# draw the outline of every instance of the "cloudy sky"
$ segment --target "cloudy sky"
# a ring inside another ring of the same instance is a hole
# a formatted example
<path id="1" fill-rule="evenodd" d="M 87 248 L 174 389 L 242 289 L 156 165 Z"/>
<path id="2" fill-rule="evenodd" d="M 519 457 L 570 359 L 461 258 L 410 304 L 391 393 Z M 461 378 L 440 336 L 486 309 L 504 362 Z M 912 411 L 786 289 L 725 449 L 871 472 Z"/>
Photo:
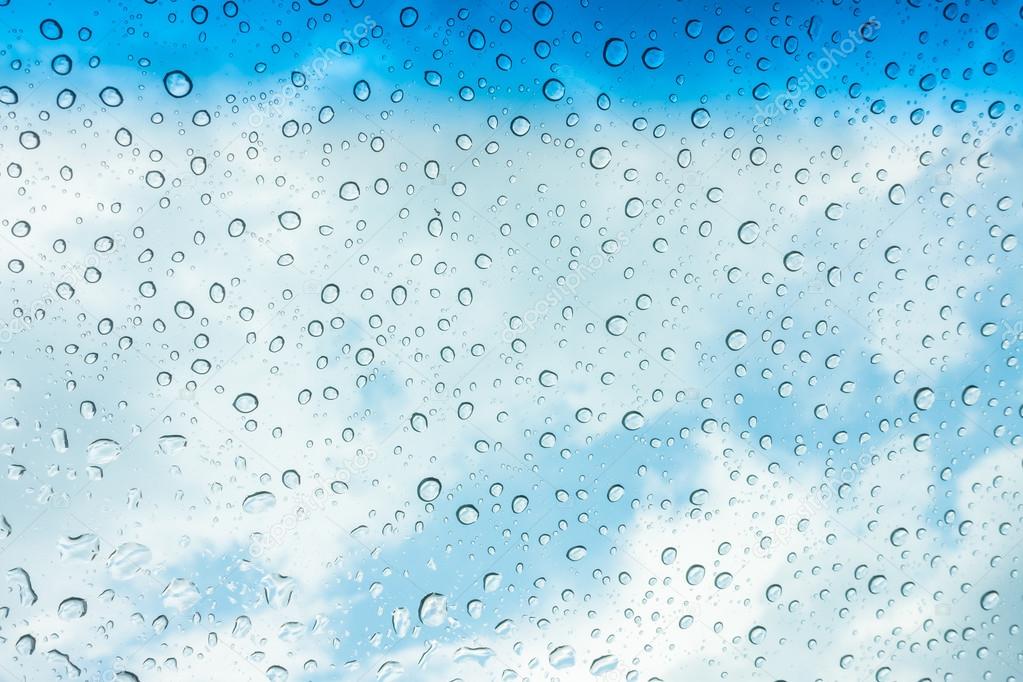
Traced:
<path id="1" fill-rule="evenodd" d="M 1020 266 L 1020 84 L 1015 47 L 1023 35 L 1023 9 L 1007 3 L 727 3 L 513 2 L 472 5 L 334 0 L 98 3 L 11 0 L 0 7 L 4 74 L 0 81 L 0 289 L 0 441 L 7 471 L 0 485 L 0 550 L 7 588 L 0 603 L 0 680 L 708 680 L 933 682 L 1018 679 L 1023 668 L 1021 563 L 1023 528 Z"/>

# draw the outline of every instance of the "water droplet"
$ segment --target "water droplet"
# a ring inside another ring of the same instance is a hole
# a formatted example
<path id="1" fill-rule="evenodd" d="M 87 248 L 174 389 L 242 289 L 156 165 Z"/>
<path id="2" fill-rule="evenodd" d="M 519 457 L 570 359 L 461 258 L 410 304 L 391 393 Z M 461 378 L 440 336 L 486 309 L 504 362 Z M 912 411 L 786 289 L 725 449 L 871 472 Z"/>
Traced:
<path id="1" fill-rule="evenodd" d="M 252 514 L 264 512 L 272 508 L 276 505 L 276 497 L 272 492 L 266 491 L 260 491 L 249 495 L 243 500 L 242 507 L 246 512 Z"/>
<path id="2" fill-rule="evenodd" d="M 348 181 L 340 186 L 339 193 L 340 198 L 346 201 L 353 201 L 359 198 L 361 193 L 359 186 L 355 181 Z"/>
<path id="3" fill-rule="evenodd" d="M 706 572 L 705 568 L 699 564 L 692 564 L 687 570 L 685 578 L 688 584 L 694 586 L 698 585 L 702 581 L 705 576 Z"/>
<path id="4" fill-rule="evenodd" d="M 545 98 L 552 102 L 561 100 L 565 95 L 565 86 L 561 81 L 555 78 L 550 78 L 544 84 L 542 90 Z"/>
<path id="5" fill-rule="evenodd" d="M 183 98 L 190 94 L 193 88 L 193 83 L 190 77 L 184 72 L 180 70 L 173 70 L 165 74 L 163 81 L 167 93 L 176 98 Z"/>
<path id="6" fill-rule="evenodd" d="M 541 26 L 546 26 L 550 24 L 554 16 L 554 12 L 550 4 L 543 0 L 542 0 L 533 7 L 532 15 L 535 22 Z"/>
<path id="7" fill-rule="evenodd" d="M 691 119 L 692 125 L 698 129 L 702 129 L 706 127 L 710 124 L 711 118 L 709 111 L 706 109 L 701 107 L 694 110 L 691 115 Z"/>
<path id="8" fill-rule="evenodd" d="M 459 522 L 465 525 L 473 525 L 479 518 L 479 512 L 475 506 L 467 504 L 459 507 L 456 512 L 456 516 Z"/>
<path id="9" fill-rule="evenodd" d="M 888 192 L 889 201 L 894 205 L 900 205 L 904 203 L 906 198 L 905 190 L 901 184 L 895 183 L 897 184 L 892 185 Z"/>
<path id="10" fill-rule="evenodd" d="M 108 439 L 97 439 L 88 445 L 87 450 L 87 456 L 89 464 L 98 465 L 104 465 L 115 461 L 121 456 L 121 446 L 115 441 Z"/>
<path id="11" fill-rule="evenodd" d="M 623 65 L 628 56 L 628 47 L 625 41 L 619 38 L 610 38 L 605 43 L 603 50 L 603 56 L 605 63 L 612 67 L 617 67 Z"/>
<path id="12" fill-rule="evenodd" d="M 401 9 L 399 16 L 400 24 L 405 28 L 409 28 L 413 26 L 417 23 L 419 16 L 417 9 L 411 6 L 408 6 Z"/>
<path id="13" fill-rule="evenodd" d="M 624 334 L 628 326 L 628 321 L 623 317 L 618 314 L 607 319 L 605 325 L 607 332 L 613 336 L 620 336 Z"/>
<path id="14" fill-rule="evenodd" d="M 530 122 L 528 118 L 521 116 L 516 116 L 511 123 L 511 130 L 513 134 L 520 137 L 526 135 L 530 128 Z"/>
<path id="15" fill-rule="evenodd" d="M 58 616 L 64 620 L 71 620 L 83 617 L 87 612 L 87 602 L 83 599 L 76 597 L 70 597 L 62 601 L 58 606 Z"/>
<path id="16" fill-rule="evenodd" d="M 665 60 L 665 54 L 659 47 L 650 47 L 645 50 L 642 55 L 642 61 L 645 67 L 649 69 L 654 70 L 662 66 Z"/>
<path id="17" fill-rule="evenodd" d="M 40 34 L 45 38 L 49 40 L 60 40 L 63 36 L 63 31 L 61 26 L 55 19 L 47 18 L 42 21 L 39 26 Z"/>
<path id="18" fill-rule="evenodd" d="M 747 344 L 747 335 L 743 330 L 737 329 L 729 333 L 726 338 L 726 345 L 730 350 L 735 351 L 741 350 Z"/>
<path id="19" fill-rule="evenodd" d="M 242 393 L 237 395 L 233 402 L 233 407 L 239 412 L 245 414 L 251 413 L 258 408 L 259 404 L 257 397 L 250 393 Z"/>
<path id="20" fill-rule="evenodd" d="M 634 411 L 630 411 L 623 416 L 622 421 L 623 426 L 628 430 L 632 431 L 637 430 L 643 427 L 645 423 L 645 418 L 640 412 Z"/>
<path id="21" fill-rule="evenodd" d="M 932 389 L 928 387 L 923 387 L 916 392 L 914 396 L 914 403 L 918 410 L 927 410 L 931 408 L 935 401 L 935 395 Z"/>
<path id="22" fill-rule="evenodd" d="M 444 595 L 437 593 L 430 593 L 422 598 L 419 606 L 418 613 L 420 621 L 425 625 L 429 627 L 439 627 L 447 622 L 447 610 L 448 608 L 447 599 Z"/>
<path id="23" fill-rule="evenodd" d="M 420 499 L 425 502 L 432 502 L 439 497 L 442 489 L 442 484 L 438 479 L 431 477 L 426 477 L 420 482 L 417 488 L 417 494 Z"/>

